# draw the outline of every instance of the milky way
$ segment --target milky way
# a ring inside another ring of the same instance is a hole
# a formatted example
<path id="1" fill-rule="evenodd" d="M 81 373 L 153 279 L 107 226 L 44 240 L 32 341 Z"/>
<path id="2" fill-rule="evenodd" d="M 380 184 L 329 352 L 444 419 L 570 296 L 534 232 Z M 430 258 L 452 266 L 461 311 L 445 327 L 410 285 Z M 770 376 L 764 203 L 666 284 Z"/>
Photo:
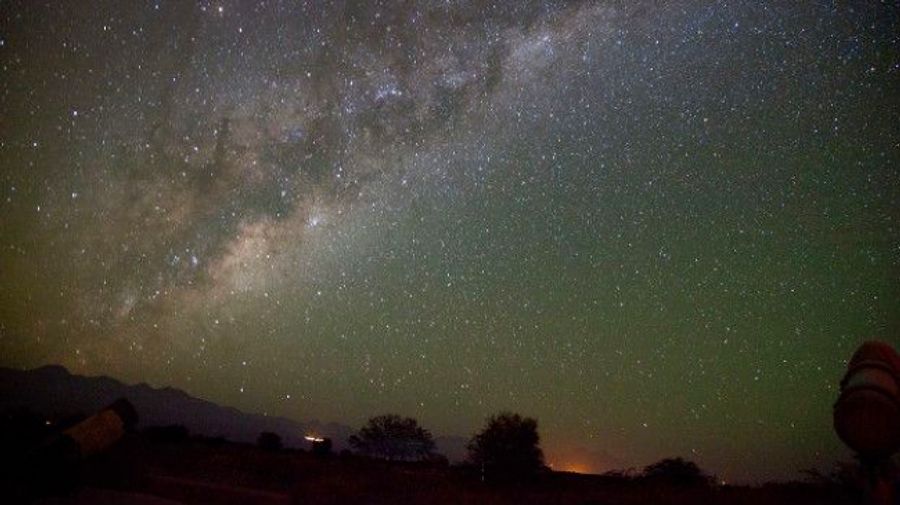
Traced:
<path id="1" fill-rule="evenodd" d="M 649 463 L 663 456 L 687 456 L 726 479 L 785 478 L 847 456 L 831 431 L 830 410 L 847 357 L 863 339 L 900 339 L 900 146 L 900 30 L 897 7 L 864 2 L 853 7 L 807 2 L 431 2 L 162 1 L 152 2 L 2 2 L 0 21 L 0 364 L 23 367 L 60 362 L 76 372 L 181 387 L 192 394 L 249 411 L 358 425 L 369 416 L 391 411 L 414 416 L 436 433 L 469 436 L 492 413 L 506 408 L 537 417 L 550 460 L 559 467 L 599 470 Z"/>

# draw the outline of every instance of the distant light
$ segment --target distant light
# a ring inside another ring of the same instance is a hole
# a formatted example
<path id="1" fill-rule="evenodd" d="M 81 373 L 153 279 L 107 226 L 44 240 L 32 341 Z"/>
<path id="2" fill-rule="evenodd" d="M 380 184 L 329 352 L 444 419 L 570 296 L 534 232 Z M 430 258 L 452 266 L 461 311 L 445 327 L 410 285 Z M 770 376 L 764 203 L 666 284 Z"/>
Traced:
<path id="1" fill-rule="evenodd" d="M 580 462 L 566 462 L 568 463 L 563 463 L 556 466 L 550 466 L 555 470 L 566 472 L 576 473 L 581 474 L 589 474 L 594 473 L 588 465 Z"/>
<path id="2" fill-rule="evenodd" d="M 308 435 L 304 437 L 305 440 L 316 443 L 317 442 L 324 442 L 325 439 L 323 438 Z"/>

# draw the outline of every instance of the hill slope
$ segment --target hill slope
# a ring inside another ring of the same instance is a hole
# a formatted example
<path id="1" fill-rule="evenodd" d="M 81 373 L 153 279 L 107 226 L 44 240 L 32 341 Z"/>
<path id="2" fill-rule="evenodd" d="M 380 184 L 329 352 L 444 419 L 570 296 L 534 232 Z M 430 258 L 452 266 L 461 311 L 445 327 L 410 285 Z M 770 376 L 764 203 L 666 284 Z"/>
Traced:
<path id="1" fill-rule="evenodd" d="M 350 427 L 335 423 L 320 423 L 316 421 L 299 422 L 288 419 L 247 413 L 190 396 L 181 390 L 170 388 L 153 388 L 146 384 L 128 385 L 108 377 L 87 377 L 71 374 L 62 366 L 47 366 L 30 370 L 18 370 L 0 367 L 0 411 L 15 408 L 26 408 L 40 414 L 50 416 L 77 413 L 90 414 L 108 405 L 121 396 L 132 402 L 139 415 L 139 427 L 174 424 L 184 425 L 193 433 L 211 436 L 222 436 L 232 441 L 254 442 L 261 431 L 271 431 L 279 434 L 287 446 L 304 446 L 303 436 L 308 433 L 315 433 L 332 438 L 338 451 L 345 446 L 347 438 L 353 431 Z"/>

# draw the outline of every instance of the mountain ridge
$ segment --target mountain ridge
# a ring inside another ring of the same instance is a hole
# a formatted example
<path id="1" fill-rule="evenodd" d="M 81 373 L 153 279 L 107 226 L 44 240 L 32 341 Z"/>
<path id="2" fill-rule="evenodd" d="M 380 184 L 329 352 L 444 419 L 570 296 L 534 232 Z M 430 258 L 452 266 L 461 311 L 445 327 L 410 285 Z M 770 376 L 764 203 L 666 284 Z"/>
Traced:
<path id="1" fill-rule="evenodd" d="M 85 376 L 72 373 L 62 365 L 52 364 L 26 370 L 15 369 L 0 366 L 0 412 L 18 408 L 25 408 L 43 416 L 56 417 L 78 413 L 89 415 L 107 406 L 120 397 L 127 398 L 135 407 L 138 413 L 138 428 L 177 424 L 183 425 L 193 434 L 208 436 L 220 436 L 232 441 L 253 443 L 261 432 L 270 431 L 280 435 L 286 447 L 306 447 L 309 443 L 302 438 L 309 433 L 332 438 L 336 450 L 348 449 L 347 438 L 357 430 L 337 422 L 322 422 L 316 419 L 300 421 L 282 417 L 248 412 L 193 396 L 183 390 L 169 386 L 154 387 L 144 382 L 130 385 L 106 375 Z M 454 462 L 464 458 L 466 440 L 460 437 L 435 435 L 438 451 Z"/>
<path id="2" fill-rule="evenodd" d="M 220 405 L 205 399 L 195 397 L 182 390 L 168 386 L 156 388 L 146 383 L 128 384 L 106 375 L 86 376 L 74 374 L 61 365 L 47 365 L 28 370 L 0 367 L 0 411 L 19 408 L 25 408 L 45 416 L 69 415 L 77 413 L 88 415 L 105 407 L 117 398 L 124 397 L 134 404 L 139 416 L 138 428 L 159 425 L 182 424 L 192 433 L 210 436 L 221 436 L 237 442 L 254 442 L 261 431 L 273 431 L 281 436 L 286 446 L 299 448 L 305 444 L 303 436 L 309 433 L 332 437 L 338 450 L 346 445 L 346 439 L 354 430 L 340 423 L 323 423 L 316 420 L 298 421 L 282 417 L 245 412 L 234 407 Z"/>

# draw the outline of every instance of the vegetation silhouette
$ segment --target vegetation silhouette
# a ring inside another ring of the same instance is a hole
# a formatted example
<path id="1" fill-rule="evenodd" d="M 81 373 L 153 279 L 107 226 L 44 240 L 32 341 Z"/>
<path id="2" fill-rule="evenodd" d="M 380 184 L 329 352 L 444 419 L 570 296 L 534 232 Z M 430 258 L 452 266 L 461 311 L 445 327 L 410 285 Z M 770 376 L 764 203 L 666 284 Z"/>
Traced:
<path id="1" fill-rule="evenodd" d="M 829 489 L 836 495 L 842 495 L 855 503 L 862 503 L 866 476 L 862 466 L 857 462 L 839 461 L 834 463 L 830 470 L 825 471 L 815 468 L 801 470 L 806 482 L 821 487 Z"/>
<path id="2" fill-rule="evenodd" d="M 486 427 L 479 433 L 475 435 L 468 445 L 469 461 L 479 469 L 484 481 L 499 482 L 517 482 L 533 478 L 545 469 L 542 449 L 539 445 L 540 440 L 536 419 L 521 416 L 514 413 L 504 412 L 488 419 Z"/>
<path id="3" fill-rule="evenodd" d="M 155 443 L 170 444 L 176 444 L 188 442 L 190 435 L 189 431 L 184 425 L 176 424 L 172 425 L 158 426 L 150 426 L 144 429 L 143 432 L 148 441 Z"/>
<path id="4" fill-rule="evenodd" d="M 260 433 L 257 439 L 257 446 L 264 451 L 275 452 L 281 450 L 283 446 L 281 438 L 277 433 L 265 431 Z"/>
<path id="5" fill-rule="evenodd" d="M 115 490 L 125 497 L 150 495 L 178 500 L 186 496 L 203 496 L 202 503 L 212 502 L 209 492 L 233 504 L 249 497 L 275 503 L 339 504 L 344 503 L 397 503 L 438 505 L 454 503 L 495 503 L 499 505 L 527 505 L 549 503 L 572 505 L 599 503 L 682 505 L 701 503 L 709 505 L 764 503 L 771 505 L 848 505 L 862 500 L 861 471 L 857 463 L 846 463 L 828 475 L 810 469 L 806 482 L 772 483 L 754 487 L 716 484 L 694 462 L 670 457 L 639 470 L 628 469 L 595 476 L 550 471 L 543 467 L 536 420 L 505 412 L 488 419 L 485 428 L 471 440 L 469 465 L 449 465 L 445 458 L 433 453 L 419 460 L 386 464 L 343 451 L 340 458 L 319 458 L 317 451 L 330 445 L 326 437 L 311 437 L 313 451 L 298 449 L 267 450 L 261 440 L 282 440 L 275 432 L 261 432 L 255 444 L 228 441 L 221 437 L 187 436 L 187 429 L 179 425 L 149 427 L 139 432 L 127 432 L 88 457 L 80 452 L 89 440 L 70 431 L 72 418 L 18 409 L 0 412 L 4 448 L 20 448 L 13 453 L 1 454 L 5 472 L 0 477 L 0 494 L 7 503 L 27 503 L 54 494 L 53 503 L 97 503 L 90 501 L 66 501 L 75 496 L 91 496 L 99 490 Z M 416 434 L 423 431 L 414 420 L 391 416 L 370 419 L 370 424 Z M 106 429 L 132 425 L 133 419 L 121 405 L 102 412 L 114 411 L 121 423 L 96 424 L 96 415 L 90 425 Z M 524 469 L 520 461 L 532 457 L 532 464 Z M 66 445 L 46 444 L 61 437 Z M 158 443 L 159 438 L 183 442 Z M 485 476 L 489 486 L 478 482 Z M 111 441 L 105 434 L 100 440 Z"/>
<path id="6" fill-rule="evenodd" d="M 313 454 L 319 457 L 326 457 L 330 456 L 332 452 L 333 444 L 331 438 L 325 437 L 312 442 L 312 446 L 311 450 Z"/>
<path id="7" fill-rule="evenodd" d="M 358 453 L 365 456 L 392 461 L 416 461 L 428 458 L 435 451 L 435 445 L 431 432 L 419 426 L 416 420 L 408 417 L 404 418 L 394 414 L 388 414 L 375 417 L 369 419 L 366 425 L 361 428 L 358 433 L 349 437 L 348 441 L 351 446 Z"/>
<path id="8" fill-rule="evenodd" d="M 43 417 L 26 408 L 17 408 L 0 411 L 0 454 L 6 456 L 23 453 L 28 448 L 35 445 L 44 437 L 51 427 L 49 421 L 45 421 Z M 8 458 L 4 457 L 4 461 Z"/>
<path id="9" fill-rule="evenodd" d="M 650 482 L 676 486 L 705 486 L 713 483 L 713 478 L 702 471 L 696 463 L 679 457 L 674 458 L 666 458 L 645 467 L 642 476 L 643 479 Z"/>

